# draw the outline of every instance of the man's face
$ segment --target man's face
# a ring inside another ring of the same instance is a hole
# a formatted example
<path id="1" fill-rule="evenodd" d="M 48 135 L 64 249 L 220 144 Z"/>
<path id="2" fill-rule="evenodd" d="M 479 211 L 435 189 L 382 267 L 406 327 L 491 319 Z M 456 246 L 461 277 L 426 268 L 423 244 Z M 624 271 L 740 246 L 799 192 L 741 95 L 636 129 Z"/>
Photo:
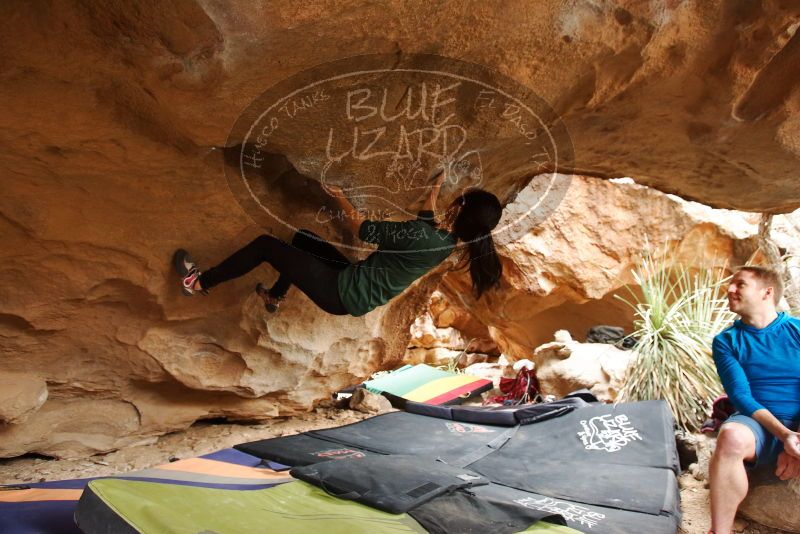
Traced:
<path id="1" fill-rule="evenodd" d="M 729 310 L 740 315 L 745 314 L 753 314 L 771 306 L 773 303 L 772 291 L 767 289 L 757 277 L 752 272 L 746 271 L 740 271 L 732 278 L 728 288 L 728 294 Z"/>

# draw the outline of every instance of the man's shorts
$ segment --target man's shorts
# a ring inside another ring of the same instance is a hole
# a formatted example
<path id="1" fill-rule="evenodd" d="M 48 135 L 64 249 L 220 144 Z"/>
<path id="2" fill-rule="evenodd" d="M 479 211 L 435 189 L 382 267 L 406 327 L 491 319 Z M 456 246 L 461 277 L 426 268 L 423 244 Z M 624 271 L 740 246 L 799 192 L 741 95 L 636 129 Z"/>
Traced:
<path id="1" fill-rule="evenodd" d="M 751 469 L 762 466 L 776 464 L 778 455 L 783 451 L 783 443 L 768 431 L 759 423 L 754 419 L 737 412 L 724 421 L 723 425 L 734 422 L 745 425 L 751 430 L 755 437 L 756 445 L 756 462 L 745 462 L 746 468 Z M 782 424 L 793 430 L 797 429 L 797 421 L 782 421 Z"/>

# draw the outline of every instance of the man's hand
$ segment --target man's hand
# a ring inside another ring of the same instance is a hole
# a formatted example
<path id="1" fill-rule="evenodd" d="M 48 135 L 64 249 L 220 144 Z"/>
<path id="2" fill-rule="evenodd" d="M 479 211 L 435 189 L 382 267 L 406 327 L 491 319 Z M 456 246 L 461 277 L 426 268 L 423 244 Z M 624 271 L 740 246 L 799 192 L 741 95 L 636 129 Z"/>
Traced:
<path id="1" fill-rule="evenodd" d="M 781 452 L 778 457 L 777 462 L 777 466 L 775 474 L 780 480 L 787 480 L 800 477 L 800 459 L 791 456 L 785 452 Z"/>
<path id="2" fill-rule="evenodd" d="M 782 440 L 784 445 L 784 450 L 788 455 L 793 457 L 796 461 L 800 461 L 800 433 L 795 432 L 791 432 Z"/>
<path id="3" fill-rule="evenodd" d="M 800 433 L 791 430 L 781 423 L 769 410 L 762 408 L 752 413 L 751 417 L 763 426 L 774 436 L 781 440 L 784 446 L 784 451 L 793 458 L 800 459 Z"/>

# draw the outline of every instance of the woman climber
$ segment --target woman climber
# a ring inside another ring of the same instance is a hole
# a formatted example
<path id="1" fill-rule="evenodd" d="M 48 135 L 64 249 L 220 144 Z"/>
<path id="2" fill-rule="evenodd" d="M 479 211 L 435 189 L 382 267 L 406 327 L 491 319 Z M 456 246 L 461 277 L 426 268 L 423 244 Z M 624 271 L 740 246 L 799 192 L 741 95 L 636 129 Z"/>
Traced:
<path id="1" fill-rule="evenodd" d="M 469 190 L 453 201 L 441 228 L 434 223 L 436 201 L 445 176 L 443 172 L 438 175 L 430 195 L 417 219 L 401 222 L 364 220 L 338 187 L 327 186 L 361 240 L 379 247 L 364 260 L 353 264 L 332 245 L 310 231 L 300 230 L 294 236 L 290 245 L 270 235 L 262 235 L 211 269 L 201 272 L 185 250 L 177 250 L 173 257 L 174 267 L 182 278 L 182 289 L 185 295 L 204 293 L 218 284 L 244 275 L 265 261 L 279 272 L 279 278 L 269 290 L 259 283 L 256 290 L 270 312 L 276 311 L 291 285 L 295 285 L 323 310 L 331 314 L 360 316 L 386 303 L 448 257 L 459 241 L 466 242 L 468 266 L 475 295 L 478 299 L 487 290 L 498 285 L 502 270 L 491 233 L 500 220 L 502 208 L 496 196 L 484 190 Z"/>

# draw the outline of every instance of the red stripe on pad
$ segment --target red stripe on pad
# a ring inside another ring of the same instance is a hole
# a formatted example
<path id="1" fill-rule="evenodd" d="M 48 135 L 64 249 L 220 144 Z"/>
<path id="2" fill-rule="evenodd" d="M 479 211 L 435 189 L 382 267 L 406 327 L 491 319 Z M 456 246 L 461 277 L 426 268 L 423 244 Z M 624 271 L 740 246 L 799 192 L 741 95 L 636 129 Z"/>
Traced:
<path id="1" fill-rule="evenodd" d="M 478 379 L 475 381 L 445 393 L 424 401 L 426 403 L 435 405 L 442 404 L 457 398 L 464 394 L 472 392 L 491 383 L 491 381 L 484 379 Z"/>

